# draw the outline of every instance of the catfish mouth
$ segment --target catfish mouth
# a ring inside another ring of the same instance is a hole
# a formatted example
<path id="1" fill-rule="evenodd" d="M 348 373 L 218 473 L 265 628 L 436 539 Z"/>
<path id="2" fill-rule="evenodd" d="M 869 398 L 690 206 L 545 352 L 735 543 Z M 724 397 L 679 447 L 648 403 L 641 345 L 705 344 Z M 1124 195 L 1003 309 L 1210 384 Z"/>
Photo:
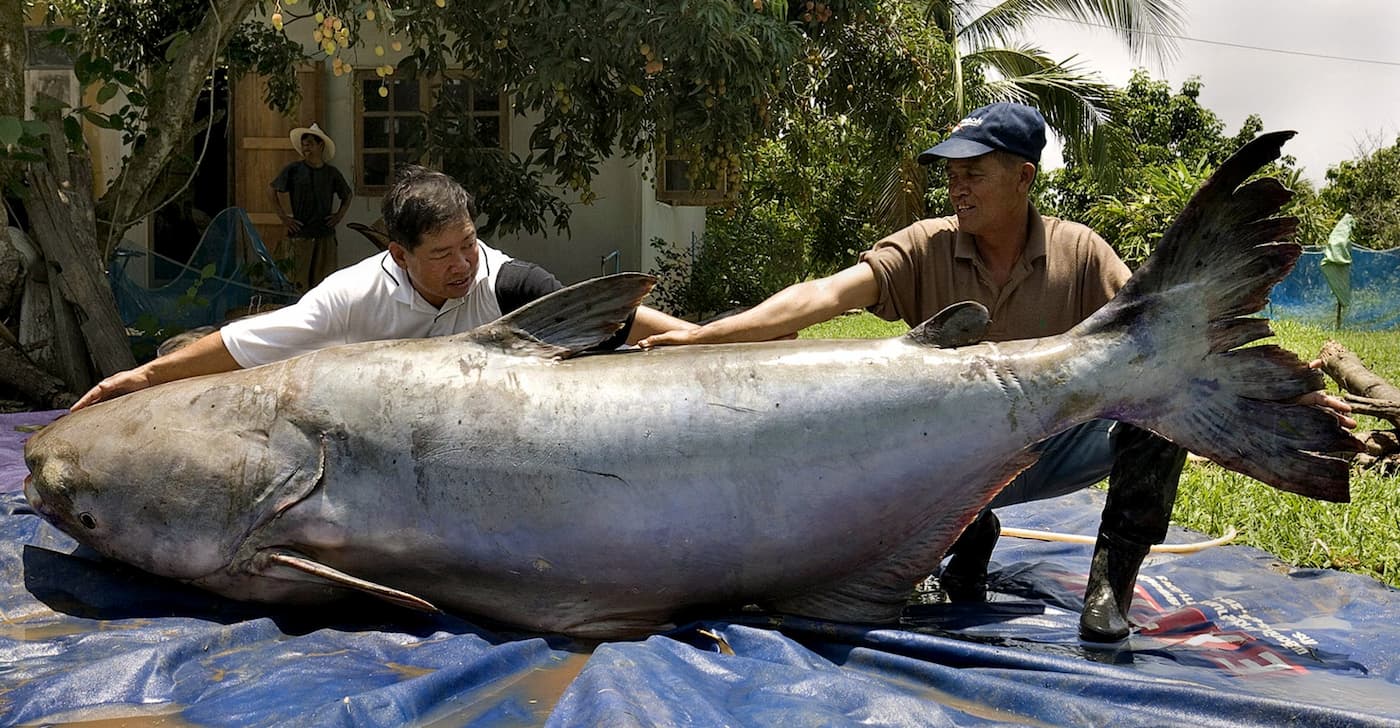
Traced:
<path id="1" fill-rule="evenodd" d="M 23 481 L 23 493 L 26 500 L 34 511 L 47 519 L 52 520 L 51 516 L 45 509 L 43 500 L 38 491 L 37 487 L 34 483 L 34 475 L 31 473 L 26 475 Z"/>

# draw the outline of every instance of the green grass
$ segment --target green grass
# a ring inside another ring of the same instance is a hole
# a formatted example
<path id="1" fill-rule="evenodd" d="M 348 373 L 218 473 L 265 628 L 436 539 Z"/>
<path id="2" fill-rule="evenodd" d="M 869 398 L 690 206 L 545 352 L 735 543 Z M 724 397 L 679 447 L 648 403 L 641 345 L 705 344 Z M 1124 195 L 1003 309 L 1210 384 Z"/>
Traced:
<path id="1" fill-rule="evenodd" d="M 1234 526 L 1240 534 L 1235 543 L 1258 547 L 1297 567 L 1335 568 L 1374 577 L 1400 588 L 1400 477 L 1383 477 L 1371 472 L 1352 470 L 1351 504 L 1326 503 L 1284 493 L 1210 463 L 1189 462 L 1186 466 L 1172 520 L 1177 524 L 1216 537 Z M 1275 343 L 1308 360 L 1314 359 L 1325 341 L 1333 338 L 1357 354 L 1370 370 L 1394 383 L 1400 383 L 1400 337 L 1394 332 L 1337 331 L 1277 320 L 1272 324 L 1277 336 L 1262 343 Z M 880 338 L 903 334 L 908 326 L 884 321 L 867 313 L 845 315 L 801 331 L 802 338 Z M 1390 428 L 1388 422 L 1359 416 L 1359 430 Z M 1329 389 L 1338 391 L 1329 378 Z"/>
<path id="2" fill-rule="evenodd" d="M 799 332 L 799 338 L 833 339 L 850 338 L 887 338 L 901 335 L 908 331 L 909 327 L 901 321 L 889 322 L 867 312 L 848 312 L 829 321 L 814 325 Z"/>

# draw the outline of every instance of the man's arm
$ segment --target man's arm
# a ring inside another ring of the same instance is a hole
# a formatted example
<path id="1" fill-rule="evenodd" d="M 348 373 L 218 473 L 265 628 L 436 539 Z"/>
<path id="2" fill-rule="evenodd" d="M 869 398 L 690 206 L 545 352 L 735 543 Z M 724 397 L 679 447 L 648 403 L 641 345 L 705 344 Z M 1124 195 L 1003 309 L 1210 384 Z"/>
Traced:
<path id="1" fill-rule="evenodd" d="M 225 346 L 220 332 L 216 331 L 201 338 L 188 346 L 138 367 L 115 374 L 105 379 L 90 390 L 71 407 L 72 412 L 96 403 L 159 384 L 195 376 L 236 370 L 241 368 Z"/>
<path id="2" fill-rule="evenodd" d="M 287 228 L 289 234 L 294 235 L 301 229 L 301 223 L 284 210 L 290 209 L 290 196 L 288 192 L 280 191 L 269 185 L 268 190 L 269 198 L 277 215 Z"/>
<path id="3" fill-rule="evenodd" d="M 339 225 L 348 212 L 350 203 L 354 196 L 353 189 L 351 188 L 337 169 L 336 172 L 338 180 L 336 195 L 339 199 L 339 204 L 337 208 L 326 220 L 327 226 L 333 230 Z"/>
<path id="4" fill-rule="evenodd" d="M 746 311 L 696 328 L 676 329 L 643 338 L 637 344 L 644 348 L 666 345 L 755 341 L 766 341 L 789 336 L 808 326 L 828 320 L 849 309 L 870 307 L 879 301 L 879 285 L 873 269 L 867 263 L 859 263 L 831 276 L 790 286 Z"/>
<path id="5" fill-rule="evenodd" d="M 632 326 L 627 338 L 627 344 L 635 344 L 643 338 L 675 330 L 683 330 L 699 328 L 696 324 L 684 320 L 645 306 L 639 306 L 636 312 Z"/>

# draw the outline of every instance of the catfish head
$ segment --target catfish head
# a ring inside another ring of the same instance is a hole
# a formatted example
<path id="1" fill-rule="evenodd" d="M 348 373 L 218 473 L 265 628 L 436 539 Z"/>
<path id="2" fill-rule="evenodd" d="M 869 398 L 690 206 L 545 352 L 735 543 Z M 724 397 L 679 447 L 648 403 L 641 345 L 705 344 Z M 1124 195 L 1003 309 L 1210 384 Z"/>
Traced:
<path id="1" fill-rule="evenodd" d="M 276 396 L 241 380 L 214 382 L 202 378 L 172 383 L 120 397 L 67 415 L 32 436 L 25 446 L 25 460 L 30 472 L 23 489 L 31 507 L 66 533 L 103 554 L 155 574 L 191 582 L 233 567 L 246 537 L 309 494 L 320 481 L 324 467 L 323 443 L 314 428 L 303 431 L 280 413 Z"/>

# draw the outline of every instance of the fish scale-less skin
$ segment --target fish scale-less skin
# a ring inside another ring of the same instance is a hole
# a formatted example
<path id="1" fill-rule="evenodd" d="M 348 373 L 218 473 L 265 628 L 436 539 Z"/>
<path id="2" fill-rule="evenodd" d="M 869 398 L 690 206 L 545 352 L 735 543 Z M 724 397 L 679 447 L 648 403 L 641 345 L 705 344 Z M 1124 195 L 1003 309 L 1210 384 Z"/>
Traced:
<path id="1" fill-rule="evenodd" d="M 562 361 L 501 353 L 460 337 L 339 347 L 263 368 L 164 385 L 91 408 L 92 418 L 117 407 L 141 421 L 129 455 L 87 453 L 116 462 L 111 480 L 139 485 L 175 514 L 161 521 L 160 547 L 139 565 L 240 599 L 313 602 L 338 595 L 317 579 L 255 558 L 266 549 L 286 549 L 356 577 L 414 594 L 446 610 L 476 614 L 540 630 L 605 635 L 644 633 L 663 627 L 677 608 L 704 604 L 801 603 L 803 595 L 869 575 L 883 591 L 903 593 L 932 567 L 968 520 L 1021 468 L 1015 454 L 1069 424 L 1092 417 L 1123 384 L 1101 370 L 1069 363 L 1111 361 L 1114 354 L 1063 338 L 939 350 L 904 341 L 794 342 L 594 355 Z M 85 433 L 79 416 L 61 420 L 42 434 L 45 447 Z M 133 501 L 105 503 L 104 524 L 141 524 Z M 161 413 L 180 412 L 179 447 L 171 448 Z M 106 553 L 131 561 L 128 544 L 106 544 Z"/>
<path id="2" fill-rule="evenodd" d="M 252 534 L 243 556 L 265 547 L 288 547 L 348 573 L 420 596 L 439 606 L 547 630 L 612 629 L 598 614 L 643 615 L 639 628 L 656 628 L 677 606 L 773 600 L 820 588 L 882 563 L 895 548 L 922 540 L 934 542 L 917 552 L 901 552 L 897 584 L 911 586 L 939 557 L 967 520 L 1007 478 L 1001 464 L 1060 425 L 1039 415 L 1055 394 L 1033 390 L 1046 377 L 1064 395 L 1077 395 L 1063 368 L 1050 364 L 1070 349 L 1051 343 L 938 351 L 902 342 L 802 342 L 594 356 L 561 362 L 505 355 L 462 355 L 472 342 L 438 339 L 377 346 L 372 365 L 352 346 L 288 362 L 284 376 L 301 382 L 300 407 L 280 412 L 301 430 L 328 431 L 354 421 L 355 436 L 327 439 L 326 478 L 311 496 Z M 1016 375 L 1019 359 L 1010 347 L 1050 376 Z M 823 555 L 833 539 L 843 543 L 840 559 Z M 460 368 L 464 357 L 481 368 L 469 375 Z M 362 381 L 394 382 L 384 387 L 362 387 Z M 325 590 L 308 582 L 313 598 Z"/>

